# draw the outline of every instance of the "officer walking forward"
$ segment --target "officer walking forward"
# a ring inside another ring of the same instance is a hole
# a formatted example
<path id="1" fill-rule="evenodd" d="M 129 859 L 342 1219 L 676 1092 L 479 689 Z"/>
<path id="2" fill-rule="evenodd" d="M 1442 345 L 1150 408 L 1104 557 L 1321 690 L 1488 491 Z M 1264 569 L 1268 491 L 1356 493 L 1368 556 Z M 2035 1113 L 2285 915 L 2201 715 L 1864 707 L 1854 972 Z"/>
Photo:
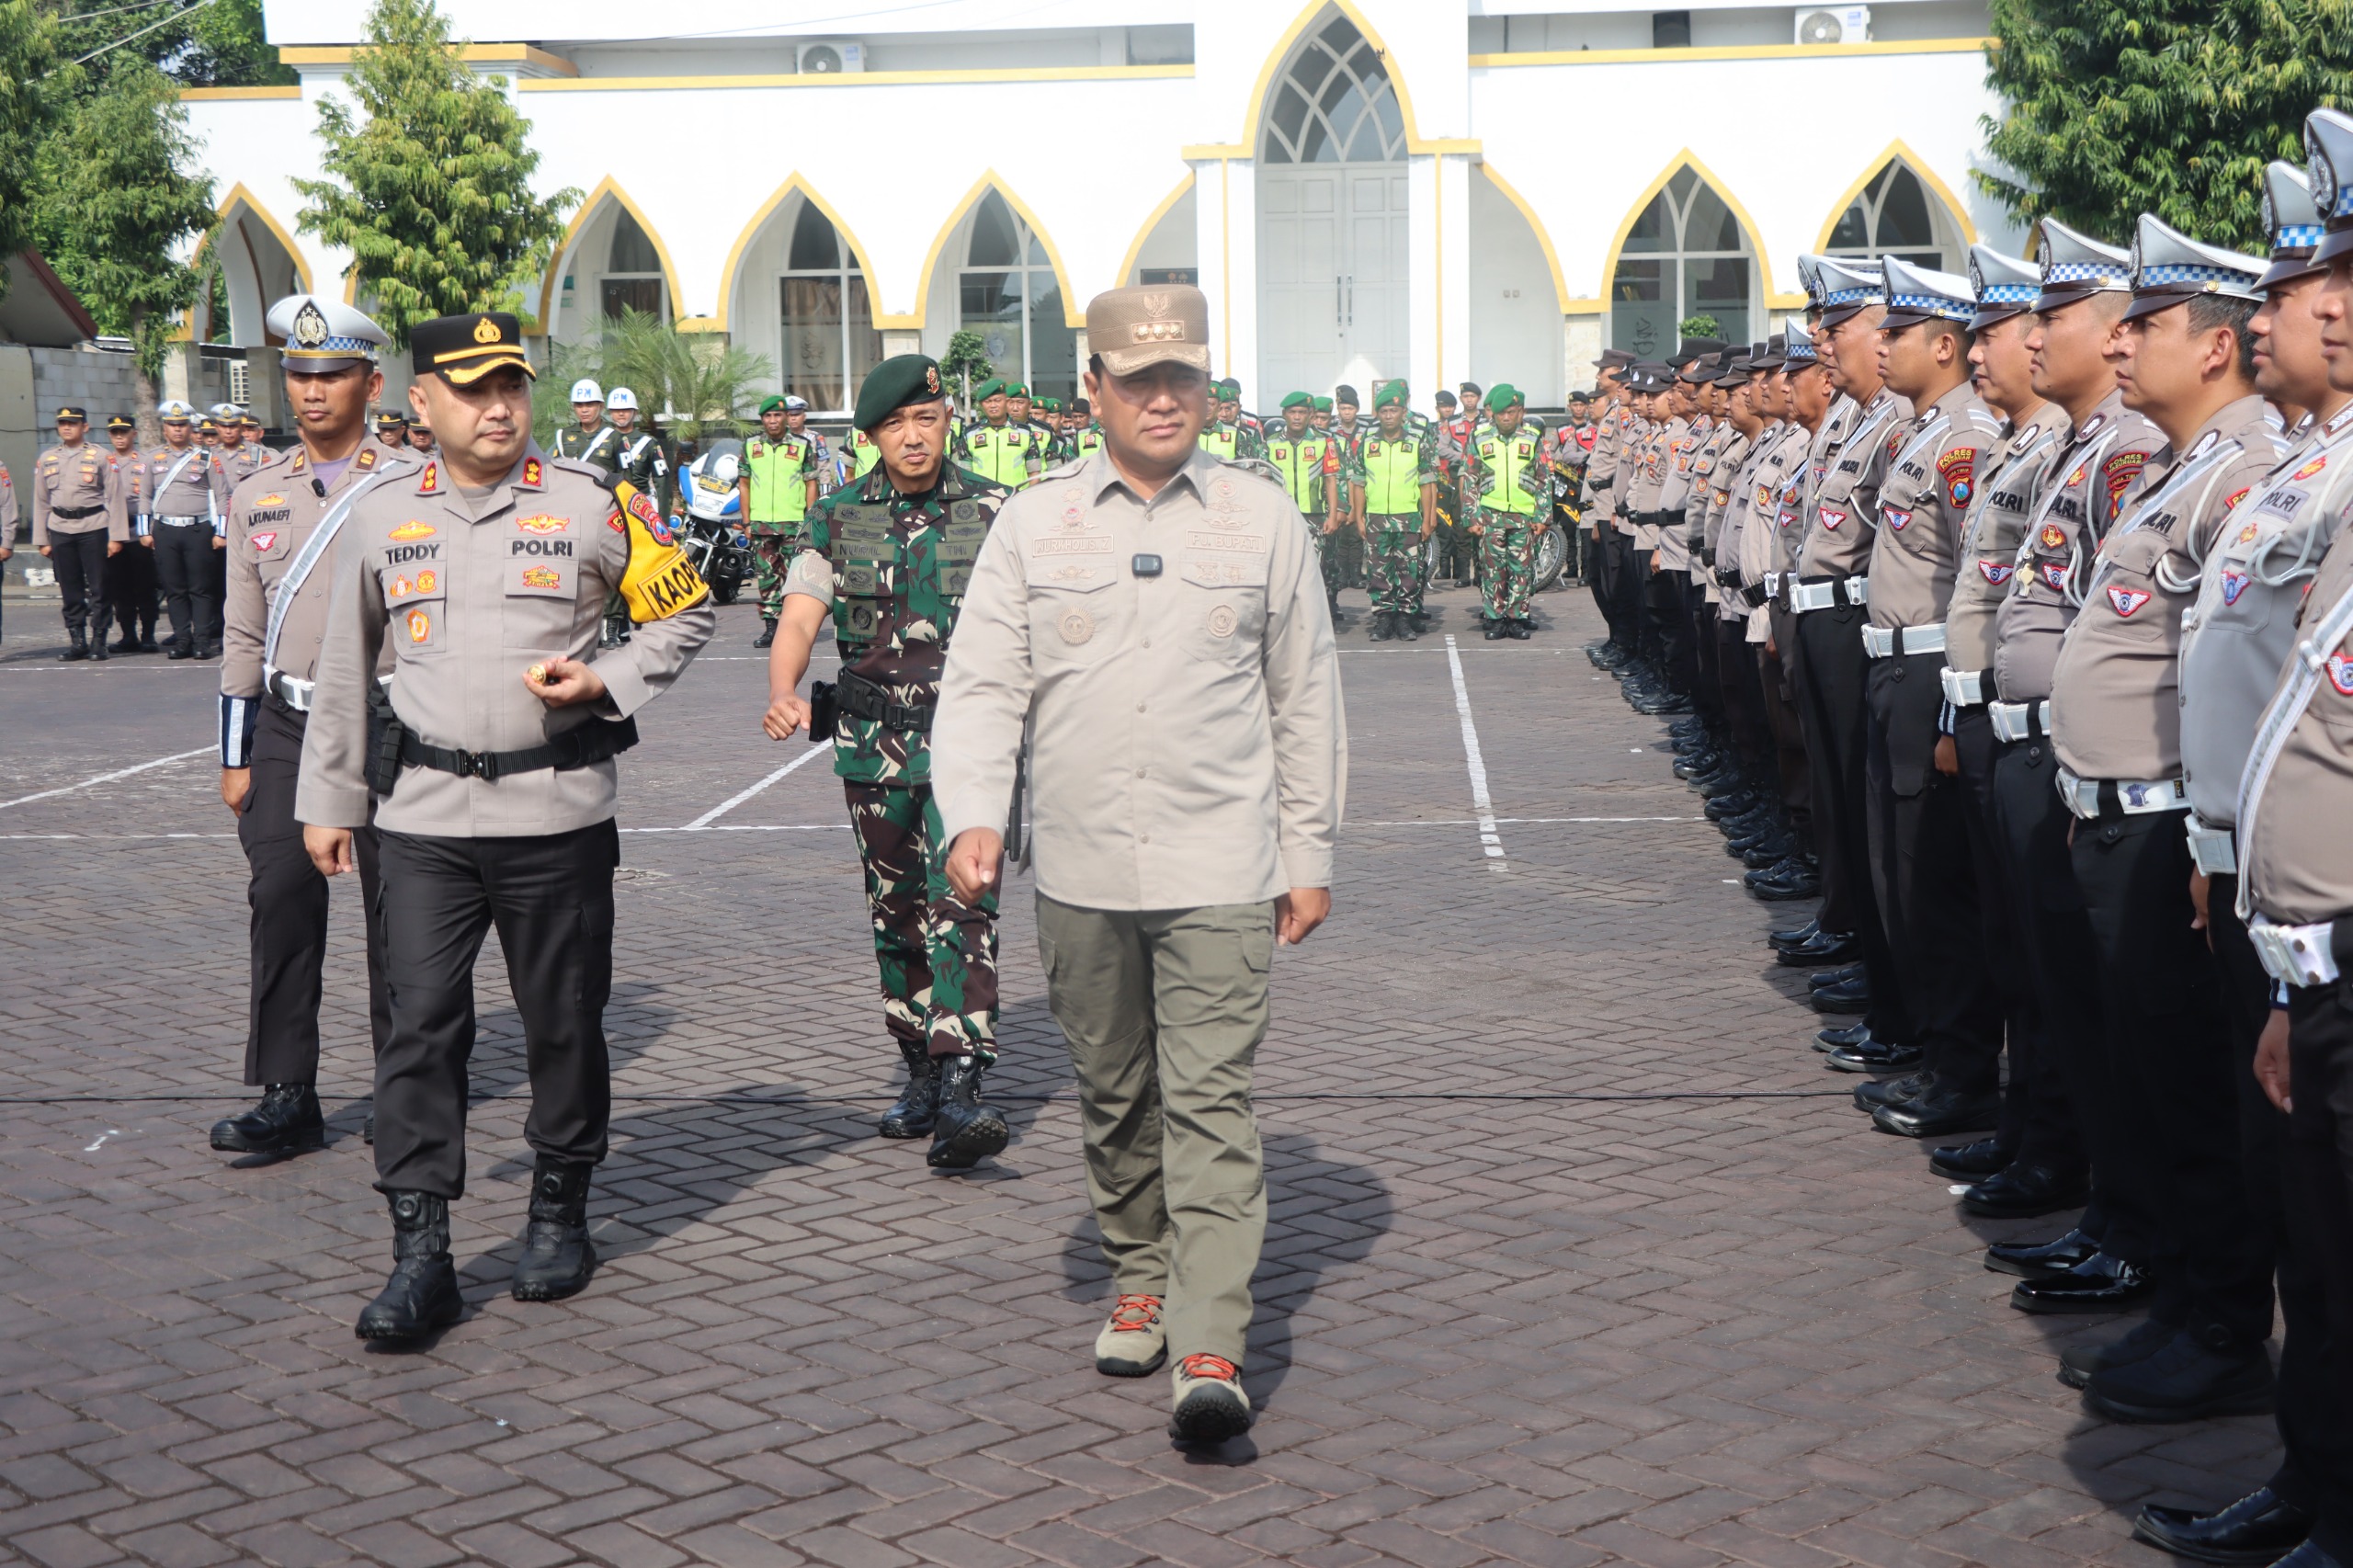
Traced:
<path id="1" fill-rule="evenodd" d="M 449 1243 L 449 1202 L 463 1195 L 467 1063 L 474 1042 L 473 966 L 485 931 L 497 925 L 524 1029 L 533 1097 L 525 1133 L 537 1156 L 528 1227 L 511 1290 L 519 1301 L 556 1300 L 585 1288 L 596 1263 L 585 1220 L 590 1172 L 606 1154 L 610 1081 L 601 1015 L 610 989 L 617 754 L 636 742 L 633 712 L 672 684 L 715 629 L 708 592 L 648 497 L 588 465 L 543 456 L 529 437 L 529 366 L 514 315 L 493 313 L 432 319 L 412 327 L 413 404 L 438 435 L 437 460 L 392 465 L 350 514 L 337 564 L 295 807 L 313 861 L 329 876 L 349 869 L 375 794 L 392 1029 L 376 1067 L 377 1187 L 390 1199 L 397 1260 L 390 1281 L 357 1324 L 361 1338 L 409 1341 L 455 1320 L 461 1308 Z M 603 604 L 618 589 L 642 630 L 626 647 L 596 653 Z M 379 697 L 374 670 L 388 642 L 395 653 L 389 698 Z"/>
<path id="2" fill-rule="evenodd" d="M 1051 1009 L 1068 1041 L 1080 1088 L 1089 1188 L 1120 1300 L 1096 1343 L 1098 1371 L 1142 1377 L 1173 1355 L 1174 1431 L 1188 1441 L 1216 1442 L 1245 1429 L 1252 1416 L 1239 1380 L 1267 1208 L 1250 1088 L 1255 1052 L 1268 1026 L 1268 971 L 1274 943 L 1302 941 L 1329 913 L 1332 853 L 1345 791 L 1345 731 L 1336 657 L 1313 547 L 1283 490 L 1196 449 L 1209 418 L 1207 301 L 1198 289 L 1115 289 L 1090 303 L 1088 392 L 1106 435 L 1102 451 L 1055 472 L 1008 504 L 973 575 L 934 731 L 941 817 L 953 840 L 948 874 L 960 897 L 976 900 L 996 888 L 1025 716 L 1033 726 L 1038 927 Z"/>
<path id="3" fill-rule="evenodd" d="M 321 1046 L 319 1016 L 328 919 L 328 884 L 310 860 L 295 814 L 297 779 L 333 582 L 353 505 L 392 460 L 366 437 L 365 410 L 382 391 L 375 358 L 386 336 L 370 318 L 338 301 L 297 294 L 273 306 L 267 324 L 282 340 L 286 391 L 302 444 L 238 483 L 230 503 L 221 706 L 222 798 L 234 815 L 249 867 L 251 987 L 244 1082 L 267 1088 L 258 1105 L 211 1128 L 211 1148 L 236 1153 L 288 1153 L 322 1147 L 324 1125 L 315 1089 Z M 377 835 L 365 825 L 353 834 L 367 929 L 371 1044 L 381 1055 L 392 1028 L 378 918 Z"/>

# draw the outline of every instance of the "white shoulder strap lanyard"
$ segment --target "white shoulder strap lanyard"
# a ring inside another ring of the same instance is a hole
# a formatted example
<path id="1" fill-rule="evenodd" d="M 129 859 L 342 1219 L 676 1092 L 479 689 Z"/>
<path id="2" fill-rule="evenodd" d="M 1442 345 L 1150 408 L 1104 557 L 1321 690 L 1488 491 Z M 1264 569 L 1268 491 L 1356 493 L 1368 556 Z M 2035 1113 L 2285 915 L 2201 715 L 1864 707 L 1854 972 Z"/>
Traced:
<path id="1" fill-rule="evenodd" d="M 164 494 L 189 463 L 199 455 L 201 449 L 192 449 L 182 455 L 157 484 L 154 491 L 154 504 L 160 507 Z M 208 508 L 210 504 L 210 491 L 208 486 Z"/>
<path id="2" fill-rule="evenodd" d="M 2353 587 L 2347 587 L 2310 635 L 2296 645 L 2289 666 L 2293 675 L 2265 710 L 2240 787 L 2237 815 L 2240 875 L 2235 902 L 2236 912 L 2243 922 L 2252 916 L 2252 880 L 2245 869 L 2250 866 L 2261 799 L 2274 767 L 2292 731 L 2308 708 L 2326 670 L 2329 655 L 2353 628 Z"/>
<path id="3" fill-rule="evenodd" d="M 267 624 L 264 647 L 265 677 L 277 672 L 276 653 L 285 617 L 309 574 L 332 544 L 356 499 L 388 471 L 380 471 L 363 477 L 339 498 L 298 551 L 274 594 Z"/>

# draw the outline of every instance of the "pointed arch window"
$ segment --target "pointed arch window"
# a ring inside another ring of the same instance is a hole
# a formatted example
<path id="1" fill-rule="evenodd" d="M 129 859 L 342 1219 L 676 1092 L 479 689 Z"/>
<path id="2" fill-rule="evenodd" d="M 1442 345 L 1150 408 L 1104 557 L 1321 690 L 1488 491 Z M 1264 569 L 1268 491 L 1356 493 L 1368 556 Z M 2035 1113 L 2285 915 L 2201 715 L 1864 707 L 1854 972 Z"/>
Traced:
<path id="1" fill-rule="evenodd" d="M 1843 213 L 1833 231 L 1827 255 L 1877 258 L 1890 254 L 1927 268 L 1959 271 L 1962 245 L 1940 203 L 1932 199 L 1917 174 L 1901 161 L 1891 161 L 1870 180 Z"/>
<path id="2" fill-rule="evenodd" d="M 1714 317 L 1724 338 L 1745 341 L 1751 335 L 1753 308 L 1758 290 L 1753 244 L 1730 205 L 1688 165 L 1678 170 L 1637 219 L 1622 246 L 1611 289 L 1611 345 L 1649 359 L 1673 349 L 1682 320 L 1698 314 Z"/>
<path id="3" fill-rule="evenodd" d="M 961 327 L 981 334 L 995 372 L 1028 385 L 1035 396 L 1067 400 L 1077 395 L 1076 330 L 1066 324 L 1059 281 L 1042 243 L 996 190 L 987 191 L 975 208 L 959 278 Z"/>
<path id="4" fill-rule="evenodd" d="M 783 392 L 802 397 L 814 410 L 842 412 L 854 406 L 863 379 L 881 359 L 881 338 L 873 324 L 870 291 L 858 257 L 820 207 L 803 199 L 787 246 L 786 270 L 780 278 L 781 343 L 779 359 Z"/>
<path id="5" fill-rule="evenodd" d="M 1267 116 L 1261 159 L 1274 165 L 1395 162 L 1405 157 L 1404 126 L 1397 97 L 1380 54 L 1346 17 L 1336 17 L 1303 43 L 1276 90 Z"/>
<path id="6" fill-rule="evenodd" d="M 606 319 L 619 318 L 626 309 L 661 316 L 667 316 L 666 286 L 658 253 L 646 233 L 628 208 L 616 203 L 614 226 L 601 284 L 601 307 Z"/>

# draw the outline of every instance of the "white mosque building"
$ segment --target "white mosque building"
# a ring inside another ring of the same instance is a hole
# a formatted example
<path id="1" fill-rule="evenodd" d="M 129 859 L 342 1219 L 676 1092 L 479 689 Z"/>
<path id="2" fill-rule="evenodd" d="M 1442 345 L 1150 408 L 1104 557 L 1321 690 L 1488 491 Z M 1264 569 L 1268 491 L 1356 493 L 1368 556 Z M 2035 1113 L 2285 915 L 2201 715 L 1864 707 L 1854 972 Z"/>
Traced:
<path id="1" fill-rule="evenodd" d="M 475 69 L 504 78 L 532 126 L 543 187 L 586 191 L 552 264 L 524 302 L 536 335 L 574 342 L 630 305 L 761 354 L 819 411 L 847 410 L 867 369 L 895 351 L 941 352 L 959 327 L 984 333 L 995 362 L 1046 395 L 1071 395 L 1085 359 L 1084 303 L 1098 290 L 1132 282 L 1190 280 L 1209 295 L 1216 362 L 1262 408 L 1289 390 L 1406 377 L 1419 408 L 1439 384 L 1511 380 L 1542 407 L 1589 383 L 1597 350 L 1668 343 L 1685 315 L 1712 314 L 1733 338 L 1760 335 L 1799 305 L 1798 255 L 1895 253 L 1956 270 L 1977 238 L 2015 249 L 2022 237 L 1976 186 L 1987 115 L 1985 0 L 1875 0 L 1869 6 L 1760 6 L 1695 0 L 1675 12 L 1546 0 L 440 0 Z M 317 100 L 336 91 L 364 30 L 368 0 L 267 0 L 267 27 L 299 86 L 194 90 L 183 95 L 221 195 L 229 343 L 267 347 L 266 302 L 297 287 L 349 291 L 344 254 L 297 232 L 295 178 L 317 175 Z"/>

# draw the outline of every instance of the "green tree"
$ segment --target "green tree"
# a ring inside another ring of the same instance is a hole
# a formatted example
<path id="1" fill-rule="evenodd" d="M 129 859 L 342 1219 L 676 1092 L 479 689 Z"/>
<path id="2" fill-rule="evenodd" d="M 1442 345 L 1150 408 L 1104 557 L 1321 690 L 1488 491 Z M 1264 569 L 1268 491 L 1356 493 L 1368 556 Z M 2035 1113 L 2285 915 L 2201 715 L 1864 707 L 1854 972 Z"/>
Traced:
<path id="1" fill-rule="evenodd" d="M 113 69 L 101 86 L 76 100 L 42 144 L 36 160 L 40 196 L 33 229 L 43 255 L 106 331 L 130 336 L 136 354 L 142 443 L 154 441 L 155 385 L 170 333 L 202 293 L 206 268 L 183 260 L 215 225 L 211 178 L 188 173 L 199 163 L 175 84 L 140 61 Z"/>
<path id="2" fill-rule="evenodd" d="M 1717 317 L 1711 314 L 1697 314 L 1683 319 L 1678 324 L 1678 335 L 1685 338 L 1721 338 L 1722 335 L 1721 324 Z"/>
<path id="3" fill-rule="evenodd" d="M 89 58 L 92 74 L 101 81 L 118 62 L 146 63 L 184 86 L 290 85 L 300 80 L 297 73 L 278 62 L 276 50 L 267 41 L 261 0 L 153 0 L 146 5 L 113 0 L 109 4 L 65 6 L 48 0 L 50 10 L 58 13 L 63 51 L 69 58 Z"/>
<path id="4" fill-rule="evenodd" d="M 626 385 L 636 394 L 643 420 L 660 418 L 666 433 L 689 441 L 736 433 L 746 415 L 755 386 L 772 379 L 775 368 L 767 358 L 705 335 L 682 333 L 662 316 L 632 310 L 605 323 L 596 336 L 580 343 L 554 345 L 549 365 L 534 390 L 534 423 L 543 431 L 558 430 L 574 423 L 567 394 L 575 380 L 591 377 L 606 389 Z"/>
<path id="5" fill-rule="evenodd" d="M 56 31 L 48 16 L 27 0 L 0 0 L 0 256 L 11 256 L 32 241 L 37 183 L 37 154 L 58 113 L 57 97 L 49 81 L 58 61 Z M 5 268 L 0 268 L 0 297 L 5 297 L 8 284 Z"/>
<path id="6" fill-rule="evenodd" d="M 960 401 L 970 413 L 970 392 L 972 387 L 985 381 L 994 372 L 992 361 L 987 355 L 984 337 L 978 332 L 961 329 L 951 335 L 946 353 L 941 361 L 942 377 L 960 392 Z"/>
<path id="7" fill-rule="evenodd" d="M 2207 242 L 2261 251 L 2259 171 L 2274 157 L 2302 163 L 2301 123 L 2311 108 L 2353 102 L 2353 0 L 1992 0 L 1987 81 L 2006 102 L 2002 117 L 1983 121 L 2001 172 L 1977 171 L 1979 184 L 2023 224 L 2050 216 L 2115 243 L 2129 243 L 2134 220 L 2143 210 Z"/>
<path id="8" fill-rule="evenodd" d="M 373 301 L 375 318 L 402 347 L 416 321 L 472 311 L 521 310 L 525 287 L 541 274 L 563 233 L 563 216 L 582 196 L 570 187 L 540 199 L 530 182 L 540 157 L 526 145 L 529 126 L 506 97 L 503 77 L 479 78 L 464 65 L 432 0 L 379 0 L 368 23 L 368 43 L 357 51 L 346 86 L 361 111 L 358 117 L 337 97 L 321 102 L 319 130 L 327 179 L 293 181 L 307 199 L 299 226 L 352 252 L 361 292 Z"/>

